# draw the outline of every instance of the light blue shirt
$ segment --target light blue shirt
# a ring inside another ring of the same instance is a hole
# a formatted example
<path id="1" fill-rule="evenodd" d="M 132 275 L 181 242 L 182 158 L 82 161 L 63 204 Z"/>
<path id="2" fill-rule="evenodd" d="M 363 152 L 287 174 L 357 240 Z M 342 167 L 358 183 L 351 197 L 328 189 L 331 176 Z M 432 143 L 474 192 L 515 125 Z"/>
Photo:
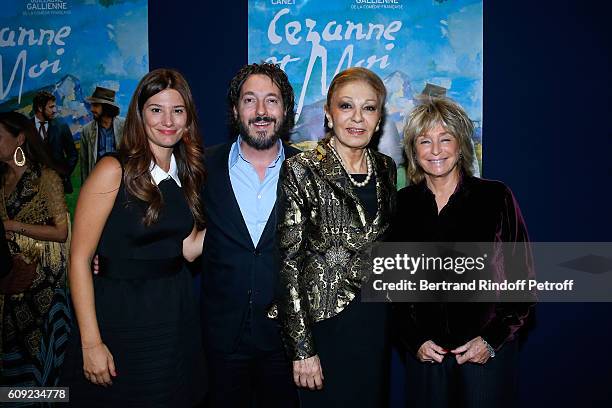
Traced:
<path id="1" fill-rule="evenodd" d="M 231 185 L 254 246 L 256 247 L 260 239 L 276 201 L 277 186 L 281 165 L 285 158 L 282 142 L 278 140 L 279 150 L 278 155 L 267 167 L 263 181 L 261 181 L 253 165 L 244 157 L 240 144 L 242 140 L 240 135 L 230 148 L 228 163 Z"/>

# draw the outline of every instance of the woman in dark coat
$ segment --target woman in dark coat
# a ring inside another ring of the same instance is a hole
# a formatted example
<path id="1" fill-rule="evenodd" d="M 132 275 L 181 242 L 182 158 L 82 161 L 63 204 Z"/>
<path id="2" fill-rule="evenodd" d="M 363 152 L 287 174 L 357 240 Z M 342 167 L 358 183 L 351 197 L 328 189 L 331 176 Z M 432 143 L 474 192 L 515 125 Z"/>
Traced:
<path id="1" fill-rule="evenodd" d="M 404 141 L 408 164 L 407 170 L 411 185 L 398 192 L 398 211 L 393 223 L 390 240 L 408 242 L 463 242 L 488 243 L 497 255 L 492 263 L 497 279 L 507 279 L 510 274 L 528 279 L 533 273 L 526 227 L 517 203 L 510 189 L 500 182 L 472 177 L 473 148 L 470 141 L 475 128 L 466 113 L 457 103 L 445 98 L 432 98 L 422 102 L 410 114 L 404 130 Z M 530 311 L 531 303 L 464 303 L 417 303 L 397 305 L 395 326 L 400 328 L 401 340 L 409 352 L 407 358 L 409 397 L 415 407 L 493 407 L 514 406 L 518 350 L 516 338 Z"/>

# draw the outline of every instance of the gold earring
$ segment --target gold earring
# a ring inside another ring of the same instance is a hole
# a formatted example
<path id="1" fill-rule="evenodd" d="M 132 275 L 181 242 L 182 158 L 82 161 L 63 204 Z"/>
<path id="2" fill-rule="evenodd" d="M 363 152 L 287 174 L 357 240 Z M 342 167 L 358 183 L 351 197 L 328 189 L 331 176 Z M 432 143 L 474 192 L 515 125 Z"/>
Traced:
<path id="1" fill-rule="evenodd" d="M 26 158 L 24 153 L 21 147 L 19 145 L 15 150 L 13 158 L 14 160 L 15 165 L 19 167 L 23 167 L 24 166 L 26 162 Z M 22 157 L 21 160 L 18 160 L 17 157 L 17 153 L 20 152 Z"/>

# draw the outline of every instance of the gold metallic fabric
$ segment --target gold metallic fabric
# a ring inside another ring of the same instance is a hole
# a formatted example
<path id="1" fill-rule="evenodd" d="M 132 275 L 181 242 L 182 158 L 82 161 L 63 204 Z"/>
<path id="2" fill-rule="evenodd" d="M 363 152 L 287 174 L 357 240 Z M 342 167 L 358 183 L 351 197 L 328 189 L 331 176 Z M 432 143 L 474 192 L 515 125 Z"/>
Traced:
<path id="1" fill-rule="evenodd" d="M 319 143 L 316 149 L 302 153 L 286 160 L 281 171 L 278 194 L 278 240 L 282 263 L 280 275 L 281 293 L 277 310 L 271 310 L 272 316 L 277 312 L 282 324 L 284 341 L 294 360 L 307 358 L 317 354 L 312 339 L 310 328 L 311 324 L 337 315 L 355 298 L 366 278 L 364 264 L 367 260 L 366 253 L 374 241 L 381 240 L 388 228 L 395 205 L 396 166 L 392 159 L 378 152 L 372 152 L 377 195 L 377 213 L 373 220 L 358 198 L 344 168 L 325 144 Z"/>
<path id="2" fill-rule="evenodd" d="M 24 292 L 12 295 L 0 295 L 0 357 L 3 352 L 6 341 L 17 343 L 31 355 L 36 356 L 40 351 L 42 335 L 42 323 L 52 304 L 54 290 L 65 286 L 69 243 L 52 242 L 39 240 L 17 233 L 9 233 L 9 246 L 12 255 L 19 254 L 30 260 L 38 260 L 36 276 L 30 288 Z M 0 184 L 0 221 L 11 219 L 9 208 L 15 213 L 12 219 L 30 225 L 68 224 L 67 210 L 64 199 L 63 184 L 61 178 L 52 169 L 36 167 L 32 169 L 28 168 L 12 194 L 5 194 L 3 186 Z"/>

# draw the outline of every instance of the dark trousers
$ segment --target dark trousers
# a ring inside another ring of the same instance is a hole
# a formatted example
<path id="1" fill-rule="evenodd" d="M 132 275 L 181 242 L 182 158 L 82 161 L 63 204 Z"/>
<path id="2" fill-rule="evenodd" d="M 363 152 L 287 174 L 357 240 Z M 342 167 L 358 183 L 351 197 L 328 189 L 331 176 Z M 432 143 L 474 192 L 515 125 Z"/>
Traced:
<path id="1" fill-rule="evenodd" d="M 494 358 L 490 359 L 484 365 L 469 363 L 458 365 L 454 355 L 447 355 L 441 363 L 420 362 L 411 354 L 406 357 L 408 407 L 447 408 L 512 408 L 517 406 L 518 342 L 514 340 L 509 342 L 503 346 Z"/>
<path id="2" fill-rule="evenodd" d="M 287 360 L 284 349 L 280 346 L 277 350 L 269 351 L 262 351 L 253 343 L 249 330 L 246 330 L 236 351 L 228 354 L 208 352 L 210 380 L 208 408 L 292 408 L 298 406 L 297 391 L 293 381 L 292 368 Z"/>

